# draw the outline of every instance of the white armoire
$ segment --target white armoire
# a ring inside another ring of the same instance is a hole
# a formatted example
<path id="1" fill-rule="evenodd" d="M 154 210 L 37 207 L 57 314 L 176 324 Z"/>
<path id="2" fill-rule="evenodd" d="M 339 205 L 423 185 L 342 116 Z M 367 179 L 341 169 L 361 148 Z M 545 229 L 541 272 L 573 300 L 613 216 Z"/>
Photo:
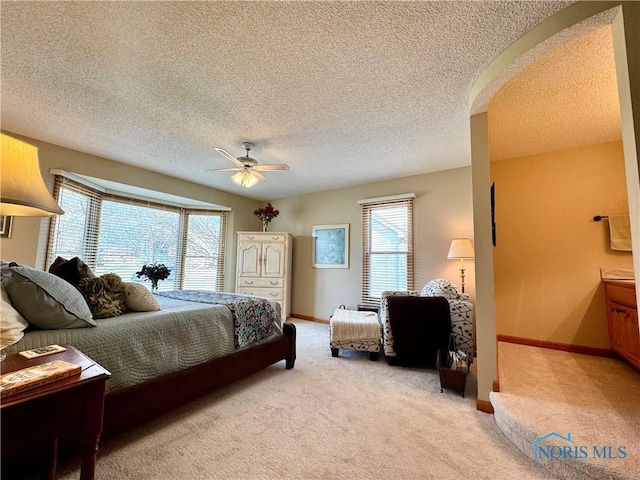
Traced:
<path id="1" fill-rule="evenodd" d="M 238 232 L 236 288 L 237 293 L 262 296 L 275 300 L 280 304 L 282 322 L 286 321 L 290 313 L 290 307 L 292 247 L 292 237 L 291 233 L 275 232 Z"/>

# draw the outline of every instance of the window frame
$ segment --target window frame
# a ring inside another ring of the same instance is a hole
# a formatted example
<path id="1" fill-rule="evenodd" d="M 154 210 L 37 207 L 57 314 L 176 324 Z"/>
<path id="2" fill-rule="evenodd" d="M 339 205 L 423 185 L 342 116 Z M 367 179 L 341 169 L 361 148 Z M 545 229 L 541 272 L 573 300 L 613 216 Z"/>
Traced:
<path id="1" fill-rule="evenodd" d="M 187 249 L 189 215 L 208 215 L 220 217 L 220 228 L 217 259 L 216 281 L 215 291 L 224 291 L 226 282 L 225 265 L 227 252 L 228 220 L 228 211 L 224 210 L 181 207 L 164 203 L 160 201 L 144 200 L 118 193 L 104 192 L 62 175 L 55 175 L 53 194 L 55 201 L 59 201 L 64 188 L 88 197 L 88 209 L 84 231 L 83 246 L 84 251 L 77 254 L 91 269 L 96 270 L 100 227 L 100 218 L 103 201 L 113 201 L 141 207 L 149 207 L 178 213 L 179 217 L 178 237 L 176 246 L 177 250 L 175 272 L 172 272 L 176 279 L 175 283 L 178 289 L 182 289 L 185 279 L 184 263 Z M 47 243 L 45 265 L 50 265 L 57 255 L 54 251 L 56 233 L 60 217 L 52 217 L 49 225 Z"/>
<path id="2" fill-rule="evenodd" d="M 382 299 L 372 294 L 371 290 L 374 283 L 371 277 L 372 255 L 403 255 L 406 259 L 406 291 L 414 290 L 414 253 L 413 230 L 413 211 L 415 194 L 410 193 L 400 195 L 362 200 L 358 202 L 362 207 L 362 279 L 361 302 L 363 306 L 377 307 Z M 394 206 L 402 206 L 407 208 L 407 249 L 403 252 L 394 251 L 384 252 L 372 252 L 371 227 L 372 213 L 377 209 L 388 208 Z"/>

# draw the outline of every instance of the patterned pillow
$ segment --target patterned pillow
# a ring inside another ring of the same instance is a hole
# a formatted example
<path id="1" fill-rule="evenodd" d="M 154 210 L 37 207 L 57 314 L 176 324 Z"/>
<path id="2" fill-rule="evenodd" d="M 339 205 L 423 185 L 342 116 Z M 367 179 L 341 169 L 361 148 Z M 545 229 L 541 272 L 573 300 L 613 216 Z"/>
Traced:
<path id="1" fill-rule="evenodd" d="M 152 311 L 157 311 L 161 309 L 157 301 L 152 292 L 147 289 L 143 284 L 132 282 L 125 282 L 125 296 L 126 306 L 128 310 L 141 312 Z"/>
<path id="2" fill-rule="evenodd" d="M 428 297 L 439 296 L 454 300 L 466 300 L 469 298 L 467 294 L 459 294 L 455 286 L 450 281 L 443 279 L 435 279 L 428 282 L 423 288 L 420 294 L 422 296 L 430 296 Z"/>
<path id="3" fill-rule="evenodd" d="M 10 299 L 12 305 L 29 323 L 33 327 L 40 329 L 57 329 L 96 326 L 89 309 L 83 297 L 74 287 L 64 280 L 50 273 L 12 263 L 1 268 L 2 274 L 2 283 Z"/>
<path id="4" fill-rule="evenodd" d="M 99 277 L 87 278 L 80 281 L 78 285 L 78 289 L 84 298 L 94 318 L 98 319 L 118 316 L 124 313 L 126 309 L 125 284 L 117 274 L 109 273 Z"/>

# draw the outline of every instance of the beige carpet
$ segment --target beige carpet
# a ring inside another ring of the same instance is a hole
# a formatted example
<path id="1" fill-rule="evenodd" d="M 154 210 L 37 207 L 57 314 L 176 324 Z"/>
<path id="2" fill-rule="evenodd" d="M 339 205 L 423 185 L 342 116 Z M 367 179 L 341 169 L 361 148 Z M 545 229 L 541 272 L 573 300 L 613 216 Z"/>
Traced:
<path id="1" fill-rule="evenodd" d="M 295 319 L 298 330 L 298 359 L 294 370 L 286 371 L 282 362 L 169 414 L 150 424 L 101 443 L 96 478 L 103 480 L 126 479 L 337 479 L 545 479 L 553 478 L 522 453 L 500 432 L 492 416 L 476 411 L 473 385 L 468 385 L 466 399 L 452 393 L 440 393 L 437 371 L 390 367 L 385 360 L 371 362 L 366 353 L 348 352 L 347 357 L 331 358 L 328 325 Z M 68 463 L 59 467 L 59 478 L 78 479 L 77 466 Z"/>
<path id="2" fill-rule="evenodd" d="M 573 445 L 556 437 L 555 445 L 585 446 L 587 454 L 578 459 L 566 459 L 560 453 L 557 458 L 540 457 L 538 463 L 562 478 L 571 479 L 640 479 L 640 373 L 620 360 L 597 357 L 500 342 L 498 349 L 500 393 L 491 393 L 496 421 L 505 434 L 527 455 L 534 457 L 534 440 L 551 432 L 555 432 L 565 437 L 570 433 Z M 594 445 L 602 452 L 602 446 L 612 446 L 615 458 L 594 458 Z M 618 446 L 625 446 L 626 459 L 617 450 Z"/>

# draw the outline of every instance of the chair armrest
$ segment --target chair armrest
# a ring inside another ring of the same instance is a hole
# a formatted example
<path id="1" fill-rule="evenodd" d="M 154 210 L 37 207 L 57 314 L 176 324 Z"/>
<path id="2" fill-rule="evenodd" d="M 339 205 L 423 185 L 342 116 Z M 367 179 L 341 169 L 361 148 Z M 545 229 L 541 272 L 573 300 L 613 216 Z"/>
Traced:
<path id="1" fill-rule="evenodd" d="M 420 296 L 420 292 L 412 290 L 410 291 L 383 291 L 381 294 L 381 299 L 379 311 L 379 321 L 383 330 L 383 347 L 385 355 L 395 357 L 396 354 L 393 348 L 393 337 L 392 335 L 388 312 L 387 297 L 394 295 L 403 295 Z"/>

